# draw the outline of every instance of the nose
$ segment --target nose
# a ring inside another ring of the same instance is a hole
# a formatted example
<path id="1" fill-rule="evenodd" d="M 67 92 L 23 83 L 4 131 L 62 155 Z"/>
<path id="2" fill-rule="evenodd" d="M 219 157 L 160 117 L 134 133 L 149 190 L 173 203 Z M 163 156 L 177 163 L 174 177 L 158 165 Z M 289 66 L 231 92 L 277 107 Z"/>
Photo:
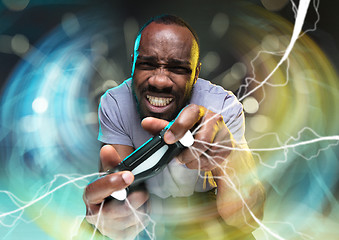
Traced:
<path id="1" fill-rule="evenodd" d="M 148 81 L 149 85 L 155 89 L 166 92 L 171 91 L 173 84 L 172 80 L 171 79 L 168 75 L 166 70 L 164 69 L 159 69 L 153 73 L 155 74 L 151 76 Z"/>

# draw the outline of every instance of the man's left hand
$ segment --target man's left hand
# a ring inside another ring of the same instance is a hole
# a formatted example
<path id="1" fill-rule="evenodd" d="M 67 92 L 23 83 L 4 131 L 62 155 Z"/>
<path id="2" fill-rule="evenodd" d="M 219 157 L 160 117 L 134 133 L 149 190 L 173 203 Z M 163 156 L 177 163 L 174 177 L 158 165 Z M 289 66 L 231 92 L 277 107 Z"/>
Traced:
<path id="1" fill-rule="evenodd" d="M 182 110 L 175 120 L 173 124 L 165 134 L 164 139 L 167 144 L 172 144 L 179 140 L 189 130 L 193 131 L 195 142 L 189 149 L 185 149 L 181 154 L 177 156 L 177 159 L 191 169 L 198 169 L 206 171 L 212 170 L 223 164 L 226 158 L 230 153 L 233 145 L 233 139 L 229 130 L 226 126 L 221 115 L 208 110 L 204 107 L 193 104 L 190 104 Z M 142 120 L 142 127 L 148 131 L 155 134 L 165 127 L 168 123 L 167 121 L 155 118 L 149 117 Z"/>

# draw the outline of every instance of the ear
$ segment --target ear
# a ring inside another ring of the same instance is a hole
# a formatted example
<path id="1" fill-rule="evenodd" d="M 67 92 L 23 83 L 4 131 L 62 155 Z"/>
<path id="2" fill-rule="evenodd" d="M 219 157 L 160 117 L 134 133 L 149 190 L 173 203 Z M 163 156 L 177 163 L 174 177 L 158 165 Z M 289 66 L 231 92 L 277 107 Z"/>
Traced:
<path id="1" fill-rule="evenodd" d="M 194 84 L 195 84 L 199 76 L 201 68 L 201 63 L 200 61 L 197 65 L 195 73 Z"/>

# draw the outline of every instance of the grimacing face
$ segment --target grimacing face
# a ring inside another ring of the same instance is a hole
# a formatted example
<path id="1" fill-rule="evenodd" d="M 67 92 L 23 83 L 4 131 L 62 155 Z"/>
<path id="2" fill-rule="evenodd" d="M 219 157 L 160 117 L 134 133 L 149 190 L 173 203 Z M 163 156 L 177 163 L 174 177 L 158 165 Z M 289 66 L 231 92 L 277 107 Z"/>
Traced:
<path id="1" fill-rule="evenodd" d="M 133 67 L 132 72 L 133 90 L 137 103 L 139 112 L 142 118 L 152 116 L 170 121 L 175 118 L 191 97 L 192 88 L 198 77 L 200 71 L 199 54 L 199 50 L 198 45 L 189 29 L 181 26 L 160 24 L 153 22 L 143 30 L 142 35 L 137 38 L 133 56 Z"/>

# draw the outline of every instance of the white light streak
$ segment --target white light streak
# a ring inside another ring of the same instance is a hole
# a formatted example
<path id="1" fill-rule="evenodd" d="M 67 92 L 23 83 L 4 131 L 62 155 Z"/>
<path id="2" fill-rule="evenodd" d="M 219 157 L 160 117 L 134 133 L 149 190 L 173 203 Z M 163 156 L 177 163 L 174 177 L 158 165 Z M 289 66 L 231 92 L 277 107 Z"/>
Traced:
<path id="1" fill-rule="evenodd" d="M 98 228 L 100 222 L 100 218 L 102 211 L 102 209 L 104 205 L 105 201 L 104 201 L 100 204 L 99 213 L 98 211 L 98 216 L 93 232 L 91 238 L 91 240 L 94 239 L 95 234 Z"/>
<path id="2" fill-rule="evenodd" d="M 264 85 L 267 83 L 267 82 L 272 76 L 287 59 L 301 33 L 304 22 L 310 2 L 310 0 L 300 0 L 294 26 L 293 31 L 290 42 L 289 43 L 282 57 L 278 63 L 273 70 L 268 75 L 268 76 L 255 87 L 238 99 L 241 101 L 259 89 Z M 257 56 L 258 56 L 265 51 L 260 51 L 262 52 L 259 52 Z M 277 53 L 267 52 L 272 54 L 276 54 Z"/>
<path id="3" fill-rule="evenodd" d="M 52 194 L 56 191 L 70 184 L 74 184 L 78 181 L 84 180 L 84 179 L 96 176 L 97 176 L 101 173 L 93 173 L 91 174 L 90 174 L 75 178 L 68 181 L 58 186 L 42 195 L 20 207 L 14 210 L 0 214 L 0 218 L 6 217 L 19 212 L 31 206 L 40 201 L 48 196 Z M 2 192 L 6 193 L 6 191 L 2 191 Z M 54 181 L 55 181 L 54 179 L 51 183 Z"/>
<path id="4" fill-rule="evenodd" d="M 319 14 L 317 9 L 319 5 L 319 0 L 314 0 L 313 5 L 316 10 L 318 17 L 314 29 L 308 30 L 301 34 L 302 29 L 310 2 L 310 0 L 300 0 L 298 8 L 296 6 L 293 1 L 291 1 L 294 13 L 295 13 L 295 23 L 290 43 L 284 52 L 275 53 L 264 51 L 259 52 L 256 58 L 251 63 L 261 54 L 266 53 L 278 55 L 282 55 L 281 59 L 271 73 L 261 82 L 257 81 L 253 78 L 250 80 L 257 82 L 259 86 L 257 86 L 238 99 L 241 101 L 266 84 L 274 86 L 284 86 L 288 83 L 278 84 L 273 85 L 267 82 L 277 70 L 286 60 L 289 65 L 288 57 L 294 46 L 298 38 L 309 31 L 315 30 L 317 22 L 319 21 Z M 296 153 L 308 160 L 310 159 L 295 151 L 295 148 L 302 146 L 325 141 L 337 141 L 333 144 L 328 144 L 326 148 L 319 149 L 318 154 L 331 146 L 339 144 L 339 136 L 319 136 L 318 134 L 314 133 L 318 138 L 298 142 L 293 144 L 289 143 L 292 139 L 296 141 L 300 139 L 301 133 L 307 128 L 305 128 L 298 132 L 298 138 L 290 138 L 283 144 L 277 147 L 244 149 L 240 148 L 229 148 L 216 143 L 211 144 L 203 142 L 200 143 L 210 146 L 217 146 L 220 148 L 225 148 L 230 150 L 239 151 L 266 152 L 276 151 L 292 149 Z M 0 214 L 0 218 L 3 218 L 7 216 L 14 217 L 13 214 L 19 213 L 15 221 L 21 218 L 24 210 L 52 194 L 56 191 L 72 183 L 79 187 L 83 187 L 75 183 L 81 181 L 87 178 L 100 175 L 100 172 L 91 174 L 75 178 L 70 178 L 64 175 L 70 181 L 63 183 L 51 190 L 50 189 L 56 178 L 49 183 L 47 192 L 39 196 L 28 202 L 23 201 L 8 191 L 0 191 L 2 193 L 6 194 L 18 208 L 14 210 Z M 248 210 L 250 214 L 265 232 L 278 239 L 285 239 L 272 231 L 254 215 L 245 201 L 242 195 L 238 190 L 235 185 L 224 171 L 226 177 L 221 179 L 227 183 L 236 193 L 240 197 L 244 207 Z M 44 113 L 48 108 L 48 101 L 44 98 L 36 98 L 32 104 L 33 110 L 37 113 Z M 151 239 L 155 239 L 155 222 L 150 219 L 153 224 L 152 234 L 146 229 L 138 215 L 140 212 L 137 212 L 127 200 L 128 205 L 133 212 L 135 216 L 142 225 Z M 269 166 L 261 161 L 261 164 L 273 168 L 277 167 L 277 164 L 287 161 L 277 161 L 274 166 Z M 310 237 L 302 233 L 297 232 L 292 224 L 289 224 L 299 236 Z M 99 215 L 96 226 L 98 226 L 103 203 L 102 203 L 100 207 Z M 197 149 L 190 148 L 197 157 Z M 215 65 L 219 65 L 217 60 Z M 13 226 L 13 224 L 4 226 Z M 146 213 L 141 213 L 146 215 L 149 217 Z M 209 157 L 204 152 L 205 156 Z M 211 161 L 215 162 L 212 158 Z"/>
<path id="5" fill-rule="evenodd" d="M 275 233 L 261 222 L 255 215 L 247 204 L 242 195 L 230 178 L 226 172 L 226 168 L 217 163 L 213 158 L 207 156 L 204 152 L 200 152 L 200 150 L 193 148 L 195 147 L 191 147 L 189 148 L 194 155 L 198 156 L 199 154 L 193 152 L 199 152 L 203 154 L 208 157 L 210 162 L 214 164 L 221 169 L 223 173 L 223 177 L 220 177 L 214 176 L 215 179 L 219 179 L 223 181 L 237 194 L 241 201 L 243 205 L 247 209 L 249 213 L 255 221 L 255 222 L 259 224 L 259 226 L 272 236 L 279 240 L 283 240 L 285 239 Z M 247 222 L 246 218 L 244 218 L 246 224 L 253 227 L 253 226 L 248 223 Z M 237 182 L 239 182 L 239 181 L 236 175 L 234 175 Z M 244 215 L 244 208 L 242 208 L 242 212 Z M 200 168 L 200 160 L 199 162 L 199 170 Z M 232 172 L 236 173 L 236 170 Z M 200 175 L 200 177 L 205 177 L 201 175 Z M 200 143 L 205 143 L 200 141 Z M 231 148 L 229 149 L 233 149 L 235 148 Z M 217 146 L 221 147 L 220 145 Z M 228 149 L 227 147 L 224 148 Z M 206 144 L 209 145 L 211 144 Z"/>
<path id="6" fill-rule="evenodd" d="M 127 198 L 126 201 L 126 202 L 130 209 L 132 210 L 133 214 L 138 221 L 142 226 L 151 240 L 155 239 L 155 227 L 156 223 L 153 221 L 149 215 L 140 211 L 137 211 L 131 204 Z M 152 232 L 149 232 L 143 222 L 140 218 L 138 214 L 142 215 L 147 217 L 153 225 L 152 230 Z"/>
<path id="7" fill-rule="evenodd" d="M 222 149 L 224 149 L 236 151 L 246 151 L 250 150 L 252 153 L 259 152 L 268 152 L 285 150 L 285 158 L 284 160 L 280 160 L 275 162 L 274 166 L 271 166 L 262 161 L 260 155 L 256 154 L 255 155 L 259 157 L 260 161 L 261 164 L 265 166 L 273 169 L 276 168 L 279 163 L 285 163 L 287 160 L 287 154 L 286 150 L 291 149 L 297 154 L 306 160 L 309 160 L 313 158 L 318 156 L 320 152 L 321 152 L 328 149 L 329 147 L 338 145 L 339 143 L 339 135 L 332 136 L 328 136 L 320 137 L 313 139 L 305 141 L 298 142 L 294 144 L 288 144 L 289 141 L 293 139 L 294 140 L 298 140 L 300 137 L 300 133 L 306 129 L 308 129 L 309 128 L 304 128 L 303 130 L 299 132 L 299 136 L 298 138 L 294 138 L 292 137 L 288 140 L 287 140 L 285 144 L 281 146 L 268 148 L 254 148 L 246 149 L 234 147 L 234 148 L 221 145 L 222 142 L 216 143 L 207 143 L 202 141 L 196 140 L 195 141 L 210 147 L 216 146 Z M 298 147 L 307 145 L 320 142 L 324 142 L 322 141 L 336 141 L 336 143 L 330 144 L 326 146 L 328 147 L 318 149 L 318 150 L 317 154 L 312 156 L 308 158 L 295 151 L 295 148 Z"/>

